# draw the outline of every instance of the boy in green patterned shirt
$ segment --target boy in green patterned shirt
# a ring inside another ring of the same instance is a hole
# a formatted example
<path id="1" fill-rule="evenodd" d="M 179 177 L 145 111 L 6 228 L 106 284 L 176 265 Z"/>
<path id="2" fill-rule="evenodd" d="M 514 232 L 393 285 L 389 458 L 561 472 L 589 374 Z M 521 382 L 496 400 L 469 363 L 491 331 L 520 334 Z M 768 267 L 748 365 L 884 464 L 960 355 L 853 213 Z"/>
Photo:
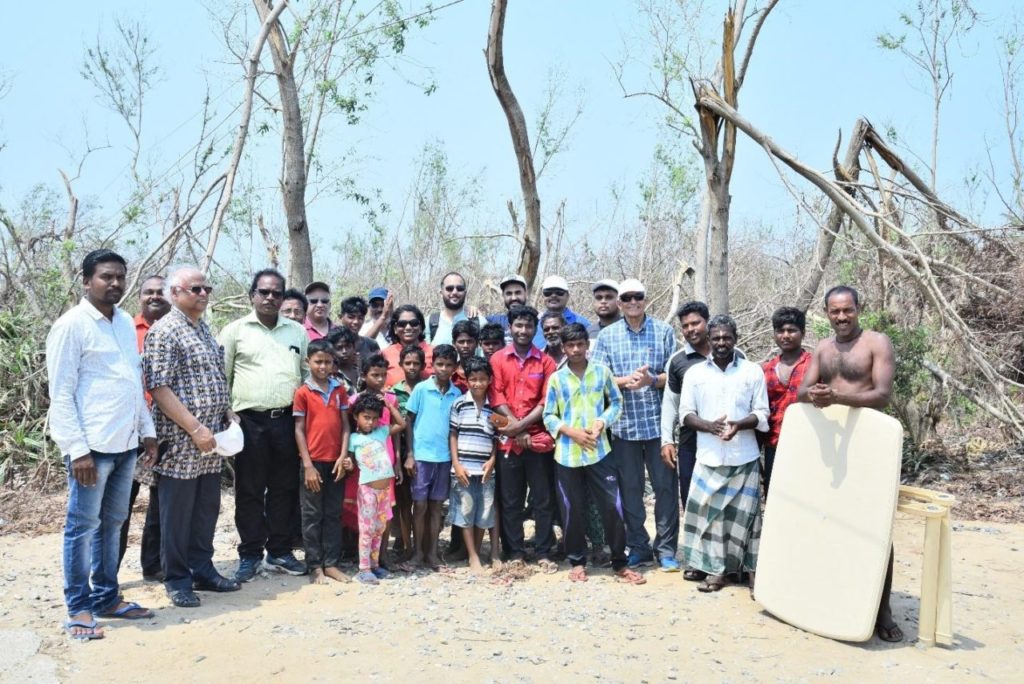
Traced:
<path id="1" fill-rule="evenodd" d="M 575 582 L 586 582 L 587 545 L 585 535 L 585 504 L 588 491 L 600 512 L 607 542 L 611 551 L 612 567 L 618 580 L 632 584 L 643 584 L 647 581 L 641 574 L 628 568 L 625 550 L 625 528 L 619 505 L 620 497 L 617 470 L 609 456 L 610 446 L 604 429 L 620 416 L 622 408 L 622 396 L 607 366 L 588 362 L 589 338 L 585 325 L 574 323 L 565 327 L 560 334 L 568 363 L 550 377 L 543 416 L 545 426 L 556 441 L 554 453 L 558 502 L 562 512 L 565 551 L 572 567 L 568 578 Z"/>

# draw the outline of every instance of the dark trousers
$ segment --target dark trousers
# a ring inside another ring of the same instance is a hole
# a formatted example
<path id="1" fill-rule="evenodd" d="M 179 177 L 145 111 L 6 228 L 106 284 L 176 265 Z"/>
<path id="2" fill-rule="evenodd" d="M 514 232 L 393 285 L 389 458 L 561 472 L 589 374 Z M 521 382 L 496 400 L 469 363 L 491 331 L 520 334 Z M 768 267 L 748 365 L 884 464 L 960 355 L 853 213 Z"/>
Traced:
<path id="1" fill-rule="evenodd" d="M 161 568 L 159 505 L 158 487 L 154 486 L 149 486 L 149 497 L 141 539 L 140 560 L 143 576 L 154 576 Z M 126 554 L 131 516 L 141 486 L 139 482 L 133 480 L 130 496 L 129 515 L 122 525 L 120 534 L 119 565 Z"/>
<path id="2" fill-rule="evenodd" d="M 593 465 L 571 468 L 555 463 L 559 506 L 562 514 L 565 551 L 572 566 L 586 565 L 587 560 L 586 519 L 587 493 L 597 507 L 603 524 L 605 538 L 610 548 L 613 569 L 618 570 L 627 565 L 625 528 L 623 520 L 617 470 L 611 459 L 607 457 Z"/>
<path id="3" fill-rule="evenodd" d="M 551 451 L 541 453 L 525 450 L 519 454 L 500 454 L 497 459 L 500 476 L 500 495 L 502 503 L 502 529 L 506 534 L 508 547 L 507 554 L 511 560 L 521 560 L 525 557 L 524 518 L 527 484 L 533 494 L 532 499 L 535 524 L 535 549 L 537 557 L 543 559 L 549 557 L 554 542 L 553 525 L 554 510 L 553 489 L 548 463 L 553 457 Z"/>
<path id="4" fill-rule="evenodd" d="M 650 478 L 655 497 L 655 518 L 656 534 L 652 550 L 659 557 L 674 558 L 678 546 L 679 524 L 679 502 L 676 496 L 678 473 L 662 461 L 660 454 L 660 439 L 640 440 L 627 440 L 615 438 L 612 442 L 612 457 L 618 470 L 623 512 L 629 549 L 631 554 L 648 555 L 652 552 L 651 538 L 645 528 L 646 514 L 644 499 L 645 468 Z"/>
<path id="5" fill-rule="evenodd" d="M 178 479 L 162 475 L 158 481 L 160 504 L 160 520 L 162 532 L 161 546 L 166 587 L 169 592 L 191 590 L 194 581 L 211 580 L 219 576 L 212 561 L 214 551 L 213 539 L 220 508 L 220 472 L 198 476 L 193 479 Z"/>
<path id="6" fill-rule="evenodd" d="M 765 446 L 764 451 L 764 457 L 763 466 L 761 470 L 765 498 L 767 498 L 776 452 L 776 447 Z"/>
<path id="7" fill-rule="evenodd" d="M 265 549 L 272 556 L 282 556 L 291 552 L 291 538 L 295 529 L 298 512 L 298 481 L 295 474 L 300 463 L 294 435 L 294 420 L 289 410 L 275 419 L 262 412 L 242 411 L 240 415 L 245 447 L 235 458 L 235 483 L 236 491 L 235 522 L 240 538 L 238 553 L 241 558 L 261 558 Z"/>
<path id="8" fill-rule="evenodd" d="M 681 510 L 685 512 L 685 509 L 692 477 L 696 462 L 696 449 L 684 449 L 677 446 L 677 460 L 679 484 L 681 506 Z"/>
<path id="9" fill-rule="evenodd" d="M 312 492 L 304 485 L 304 470 L 300 465 L 299 472 L 299 499 L 301 511 L 303 544 L 305 552 L 305 562 L 309 568 L 331 567 L 339 565 L 341 554 L 341 513 L 344 496 L 344 481 L 335 482 L 333 471 L 334 463 L 312 461 L 312 464 L 321 477 L 320 491 Z"/>

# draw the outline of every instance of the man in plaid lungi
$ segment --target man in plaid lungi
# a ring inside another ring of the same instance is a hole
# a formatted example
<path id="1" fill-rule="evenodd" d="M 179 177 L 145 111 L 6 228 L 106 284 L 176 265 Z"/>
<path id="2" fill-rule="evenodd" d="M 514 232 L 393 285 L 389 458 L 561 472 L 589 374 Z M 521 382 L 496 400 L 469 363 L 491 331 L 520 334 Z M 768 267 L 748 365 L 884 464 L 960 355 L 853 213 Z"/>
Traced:
<path id="1" fill-rule="evenodd" d="M 735 354 L 737 331 L 735 322 L 730 316 L 721 315 L 713 317 L 708 325 L 712 353 L 710 358 L 692 367 L 684 376 L 679 409 L 680 422 L 697 432 L 696 464 L 691 482 L 684 518 L 683 565 L 707 573 L 707 577 L 697 588 L 704 593 L 718 591 L 725 585 L 727 576 L 748 571 L 752 588 L 760 529 L 759 492 L 759 450 L 753 431 L 767 432 L 769 411 L 765 379 L 759 365 Z"/>

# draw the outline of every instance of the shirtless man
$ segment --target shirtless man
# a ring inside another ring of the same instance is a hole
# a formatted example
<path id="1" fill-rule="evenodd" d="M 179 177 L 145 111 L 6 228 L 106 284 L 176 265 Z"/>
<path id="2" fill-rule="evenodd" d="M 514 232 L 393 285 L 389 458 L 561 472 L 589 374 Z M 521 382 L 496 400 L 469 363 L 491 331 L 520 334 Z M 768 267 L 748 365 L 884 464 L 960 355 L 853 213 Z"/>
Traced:
<path id="1" fill-rule="evenodd" d="M 894 351 L 889 338 L 882 333 L 863 330 L 859 324 L 860 305 L 858 293 L 851 287 L 841 285 L 832 288 L 825 294 L 825 310 L 835 335 L 818 343 L 798 392 L 798 401 L 813 403 L 818 409 L 834 404 L 883 410 L 890 401 L 895 370 Z M 876 632 L 883 641 L 902 642 L 903 633 L 893 618 L 890 603 L 893 572 L 893 554 L 891 550 L 889 562 L 876 623 Z"/>

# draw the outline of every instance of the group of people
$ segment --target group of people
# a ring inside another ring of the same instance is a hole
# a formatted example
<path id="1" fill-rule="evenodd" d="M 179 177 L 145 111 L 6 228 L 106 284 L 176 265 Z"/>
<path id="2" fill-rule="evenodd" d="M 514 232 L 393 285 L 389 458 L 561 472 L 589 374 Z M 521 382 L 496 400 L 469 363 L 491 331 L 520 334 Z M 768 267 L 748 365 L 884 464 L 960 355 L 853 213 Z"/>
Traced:
<path id="1" fill-rule="evenodd" d="M 213 290 L 203 272 L 189 266 L 143 280 L 135 322 L 120 306 L 128 265 L 116 252 L 97 249 L 82 261 L 84 298 L 54 324 L 47 339 L 51 433 L 68 466 L 69 500 L 63 550 L 68 634 L 83 641 L 104 636 L 96 618 L 149 618 L 154 613 L 120 595 L 116 574 L 125 552 L 129 511 L 142 484 L 150 491 L 140 555 L 144 579 L 163 582 L 175 607 L 200 606 L 199 592 L 233 592 L 265 570 L 309 576 L 312 582 L 349 581 L 342 561 L 357 561 L 356 581 L 372 585 L 399 571 L 442 568 L 462 556 L 475 573 L 491 564 L 534 562 L 541 571 L 556 572 L 564 557 L 572 582 L 586 582 L 588 561 L 609 565 L 616 580 L 636 586 L 647 582 L 640 569 L 653 565 L 697 583 L 699 591 L 714 593 L 730 582 L 755 584 L 762 490 L 767 495 L 785 409 L 795 401 L 881 408 L 888 403 L 894 372 L 893 349 L 884 335 L 860 329 L 858 293 L 847 285 L 834 287 L 825 295 L 825 311 L 835 333 L 810 353 L 804 350 L 805 312 L 780 307 L 771 318 L 779 353 L 759 365 L 739 351 L 737 322 L 695 301 L 674 312 L 684 341 L 679 347 L 672 325 L 647 315 L 647 287 L 637 279 L 601 280 L 592 285 L 594 322 L 569 308 L 570 285 L 562 276 L 545 277 L 540 290 L 543 312 L 530 306 L 527 279 L 512 274 L 499 283 L 506 311 L 486 317 L 467 303 L 467 281 L 455 271 L 441 278 L 439 310 L 427 316 L 414 304 L 395 305 L 394 293 L 382 287 L 342 300 L 332 321 L 331 288 L 324 281 L 289 290 L 281 273 L 269 268 L 254 274 L 249 292 L 253 311 L 213 334 L 203 317 Z M 219 444 L 233 422 L 241 429 L 244 444 L 233 460 L 239 564 L 233 577 L 223 577 L 212 564 L 223 460 Z M 886 640 L 903 638 L 888 609 L 892 562 L 878 617 L 878 634 Z M 646 530 L 645 480 L 654 493 L 654 538 Z M 446 503 L 453 535 L 443 558 L 438 546 Z M 532 543 L 525 539 L 524 521 L 535 521 Z M 490 538 L 490 559 L 482 552 L 483 537 Z"/>

